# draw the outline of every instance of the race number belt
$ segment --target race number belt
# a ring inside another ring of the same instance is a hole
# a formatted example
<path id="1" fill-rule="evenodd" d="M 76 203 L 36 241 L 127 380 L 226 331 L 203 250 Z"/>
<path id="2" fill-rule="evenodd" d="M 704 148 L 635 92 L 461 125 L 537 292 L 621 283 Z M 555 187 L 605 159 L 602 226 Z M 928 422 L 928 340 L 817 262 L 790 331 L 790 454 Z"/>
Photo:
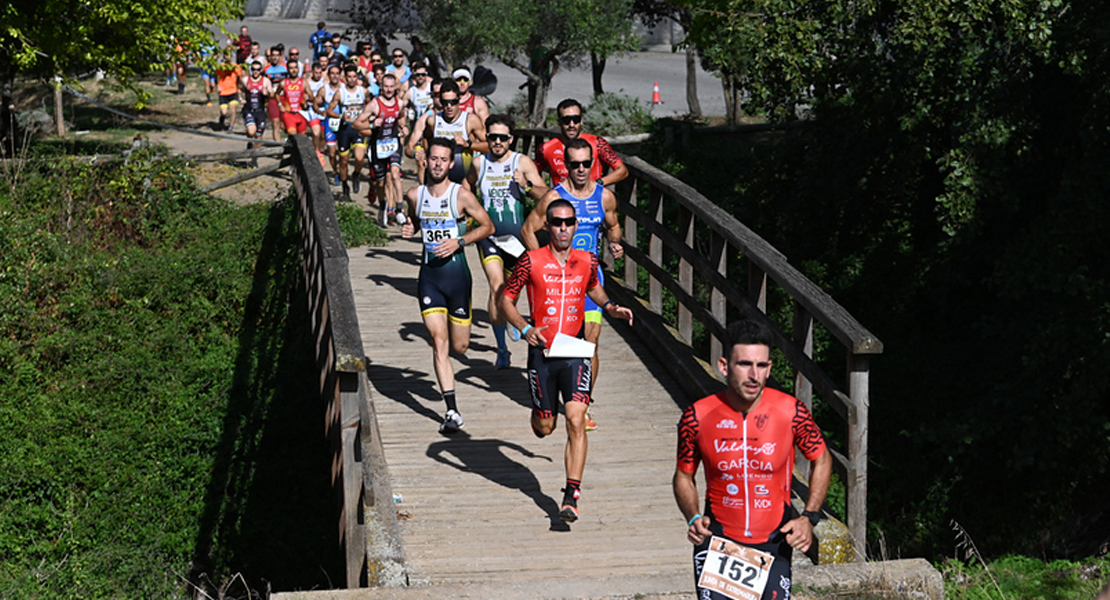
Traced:
<path id="1" fill-rule="evenodd" d="M 772 555 L 731 541 L 714 535 L 710 541 L 707 553 L 698 583 L 699 587 L 710 589 L 736 600 L 759 600 L 768 581 L 770 569 L 775 559 Z"/>
<path id="2" fill-rule="evenodd" d="M 426 250 L 430 253 L 434 253 L 435 247 L 441 243 L 449 239 L 454 239 L 458 237 L 458 227 L 454 219 L 444 219 L 442 220 L 424 220 L 421 225 L 423 232 L 423 239 Z"/>

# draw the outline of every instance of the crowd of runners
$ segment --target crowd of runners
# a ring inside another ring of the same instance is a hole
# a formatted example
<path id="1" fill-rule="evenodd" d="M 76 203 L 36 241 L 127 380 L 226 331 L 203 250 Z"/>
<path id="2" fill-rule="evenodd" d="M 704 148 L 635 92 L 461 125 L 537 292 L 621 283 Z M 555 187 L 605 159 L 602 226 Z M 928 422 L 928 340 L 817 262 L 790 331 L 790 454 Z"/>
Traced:
<path id="1" fill-rule="evenodd" d="M 472 319 L 472 282 L 465 248 L 473 245 L 489 283 L 488 309 L 496 344 L 493 366 L 508 369 L 512 361 L 507 339 L 526 342 L 532 433 L 541 438 L 554 433 L 560 411 L 564 415 L 566 483 L 558 517 L 569 523 L 577 520 L 590 431 L 598 427 L 590 412 L 599 368 L 597 351 L 603 313 L 632 325 L 633 312 L 607 298 L 598 254 L 603 245 L 615 259 L 624 255 L 613 185 L 628 177 L 628 169 L 604 138 L 583 132 L 583 106 L 573 98 L 561 101 L 555 110 L 560 133 L 537 148 L 534 159 L 512 150 L 516 128 L 511 117 L 491 113 L 487 102 L 471 90 L 472 73 L 463 66 L 441 80 L 417 43 L 412 55 L 360 42 L 353 50 L 320 22 L 305 51 L 278 45 L 263 50 L 244 27 L 219 56 L 213 76 L 205 75 L 206 93 L 217 92 L 221 127 L 234 131 L 239 113 L 248 138 L 262 139 L 268 127 L 275 141 L 285 134 L 309 134 L 341 197 L 349 199 L 367 183 L 369 204 L 378 206 L 382 225 L 399 224 L 403 238 L 418 238 L 422 245 L 416 298 L 432 344 L 432 362 L 445 410 L 438 432 L 451 436 L 465 427 L 450 354 L 468 352 Z M 758 321 L 742 321 L 729 328 L 717 367 L 727 384 L 725 389 L 686 408 L 678 427 L 678 451 L 673 490 L 693 545 L 698 598 L 766 599 L 790 598 L 790 552 L 810 549 L 832 468 L 822 435 L 803 402 L 765 386 L 770 375 L 772 334 Z M 810 464 L 810 495 L 800 516 L 789 505 L 795 447 Z M 414 159 L 418 186 L 402 191 L 402 155 Z M 706 491 L 701 509 L 694 475 L 701 464 L 706 468 Z M 526 291 L 530 309 L 525 317 L 516 304 Z"/>

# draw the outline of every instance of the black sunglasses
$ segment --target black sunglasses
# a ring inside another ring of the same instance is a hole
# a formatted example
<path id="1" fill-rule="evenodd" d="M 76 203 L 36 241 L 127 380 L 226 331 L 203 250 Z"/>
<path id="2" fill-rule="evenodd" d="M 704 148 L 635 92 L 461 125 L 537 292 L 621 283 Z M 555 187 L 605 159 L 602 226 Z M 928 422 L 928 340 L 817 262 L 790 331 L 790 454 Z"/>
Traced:
<path id="1" fill-rule="evenodd" d="M 490 133 L 487 135 L 487 139 L 492 142 L 506 142 L 512 137 L 508 134 L 504 134 Z"/>
<path id="2" fill-rule="evenodd" d="M 451 99 L 441 98 L 441 104 L 447 106 L 458 105 L 460 102 L 459 98 Z"/>
<path id="3" fill-rule="evenodd" d="M 592 164 L 592 159 L 588 160 L 582 161 L 565 161 L 569 171 L 570 170 L 575 170 L 579 168 L 589 168 Z"/>
<path id="4" fill-rule="evenodd" d="M 576 217 L 572 216 L 572 217 L 561 218 L 555 217 L 551 217 L 547 219 L 548 225 L 552 227 L 569 226 L 576 225 L 577 221 Z"/>
<path id="5" fill-rule="evenodd" d="M 564 125 L 581 123 L 582 119 L 581 113 L 574 115 L 567 115 L 559 117 L 559 122 Z"/>

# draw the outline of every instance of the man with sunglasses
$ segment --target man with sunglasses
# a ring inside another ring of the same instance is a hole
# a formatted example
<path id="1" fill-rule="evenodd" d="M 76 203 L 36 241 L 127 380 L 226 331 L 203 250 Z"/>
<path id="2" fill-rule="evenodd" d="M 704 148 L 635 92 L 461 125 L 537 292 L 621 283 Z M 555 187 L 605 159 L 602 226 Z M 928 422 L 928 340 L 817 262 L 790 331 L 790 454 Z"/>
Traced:
<path id="1" fill-rule="evenodd" d="M 305 80 L 308 90 L 308 95 L 306 101 L 308 124 L 317 154 L 321 161 L 321 166 L 324 166 L 323 157 L 326 150 L 326 142 L 323 127 L 323 123 L 327 118 L 318 110 L 317 99 L 322 89 L 327 86 L 328 80 L 324 75 L 325 69 L 319 62 L 311 63 L 310 74 Z"/>
<path id="2" fill-rule="evenodd" d="M 342 119 L 330 117 L 327 112 L 332 100 L 343 86 L 342 70 L 337 66 L 332 66 L 327 68 L 328 78 L 327 82 L 317 93 L 315 99 L 316 111 L 322 116 L 323 126 L 323 137 L 327 155 L 334 175 L 333 185 L 340 185 L 337 148 L 337 132 Z"/>
<path id="3" fill-rule="evenodd" d="M 471 91 L 472 76 L 470 71 L 465 68 L 456 69 L 453 73 L 453 78 L 459 89 L 460 107 L 464 110 L 478 115 L 480 121 L 484 122 L 489 116 L 489 109 L 488 104 L 484 98 L 478 96 Z"/>
<path id="4" fill-rule="evenodd" d="M 289 72 L 283 61 L 283 47 L 274 46 L 268 50 L 268 64 L 264 70 L 264 74 L 270 81 L 275 91 L 279 90 L 283 81 L 289 77 Z M 272 129 L 272 136 L 275 141 L 280 141 L 280 132 L 284 131 L 281 119 L 282 111 L 278 103 L 277 94 L 269 96 L 267 103 L 267 112 Z"/>
<path id="5" fill-rule="evenodd" d="M 455 143 L 454 165 L 449 175 L 451 181 L 461 184 L 469 170 L 473 154 L 489 151 L 485 138 L 485 129 L 481 120 L 475 114 L 460 110 L 460 90 L 453 81 L 444 81 L 440 88 L 439 99 L 443 111 L 435 113 L 426 120 L 422 136 L 426 142 L 436 137 L 453 139 Z"/>
<path id="6" fill-rule="evenodd" d="M 426 143 L 425 134 L 428 121 L 434 119 L 436 113 L 443 111 L 440 102 L 441 80 L 436 79 L 431 82 L 431 104 L 422 115 L 418 116 L 405 148 L 405 154 L 415 159 L 417 166 L 417 182 L 424 182 L 425 158 L 424 144 Z"/>
<path id="7" fill-rule="evenodd" d="M 598 255 L 601 231 L 604 227 L 609 249 L 615 258 L 623 257 L 622 232 L 616 210 L 617 205 L 615 195 L 590 177 L 593 161 L 593 148 L 585 139 L 570 139 L 565 150 L 566 166 L 569 170 L 568 178 L 548 191 L 529 216 L 522 227 L 521 236 L 525 246 L 530 249 L 538 248 L 539 243 L 535 233 L 543 227 L 543 220 L 547 204 L 562 199 L 568 201 L 575 207 L 579 225 L 573 241 L 574 247 Z M 597 345 L 601 333 L 601 308 L 587 299 L 585 310 L 585 339 Z M 590 385 L 591 391 L 599 373 L 599 362 L 595 346 L 595 353 L 591 360 L 592 374 Z M 587 413 L 587 430 L 595 430 L 598 424 Z M 604 284 L 603 275 L 599 269 L 596 277 Z"/>
<path id="8" fill-rule="evenodd" d="M 477 247 L 488 282 L 490 291 L 488 307 L 497 348 L 495 366 L 500 369 L 510 367 L 510 354 L 505 340 L 506 322 L 499 308 L 498 298 L 503 288 L 506 274 L 511 272 L 517 261 L 518 255 L 513 253 L 513 248 L 521 249 L 520 230 L 525 217 L 523 199 L 526 194 L 539 201 L 547 190 L 532 160 L 526 156 L 510 150 L 514 129 L 512 119 L 506 115 L 491 115 L 485 122 L 490 153 L 475 156 L 467 179 L 470 189 L 478 191 L 485 209 L 490 216 L 495 228 L 493 236 L 477 243 Z"/>
<path id="9" fill-rule="evenodd" d="M 403 104 L 397 93 L 398 83 L 394 73 L 385 73 L 381 86 L 382 94 L 368 103 L 353 125 L 369 142 L 371 185 L 380 204 L 380 222 L 383 227 L 388 225 L 390 217 L 394 217 L 399 225 L 404 225 L 405 218 L 401 201 L 402 197 L 401 180 L 401 139 L 409 134 L 404 119 Z"/>
<path id="10" fill-rule="evenodd" d="M 472 319 L 471 308 L 471 278 L 464 247 L 490 236 L 494 229 L 489 216 L 472 193 L 446 178 L 455 154 L 451 139 L 434 138 L 429 141 L 427 156 L 427 183 L 412 189 L 406 195 L 410 218 L 402 227 L 402 238 L 412 238 L 418 230 L 424 243 L 417 292 L 423 321 L 432 340 L 434 369 L 447 411 L 439 430 L 443 434 L 455 433 L 464 426 L 456 401 L 454 371 L 449 351 L 464 355 L 469 346 Z M 476 228 L 468 230 L 466 225 L 468 217 L 478 223 Z"/>
<path id="11" fill-rule="evenodd" d="M 409 66 L 405 65 L 405 55 L 403 50 L 399 48 L 392 49 L 392 62 L 386 66 L 386 72 L 395 74 L 400 84 L 404 84 L 408 82 L 411 76 L 412 72 Z"/>
<path id="12" fill-rule="evenodd" d="M 568 171 L 564 163 L 564 146 L 573 139 L 584 139 L 591 145 L 595 159 L 590 172 L 590 178 L 606 186 L 620 182 L 628 176 L 628 169 L 603 137 L 582 133 L 582 107 L 576 100 L 568 98 L 560 102 L 557 107 L 558 122 L 561 132 L 559 136 L 548 141 L 537 149 L 536 162 L 541 171 L 548 171 L 553 186 L 567 179 Z M 608 174 L 603 174 L 604 166 L 611 170 Z"/>
<path id="13" fill-rule="evenodd" d="M 265 130 L 267 119 L 267 101 L 274 93 L 273 86 L 269 79 L 263 76 L 263 67 L 261 61 L 255 61 L 250 65 L 249 74 L 241 78 L 240 86 L 244 94 L 244 102 L 242 111 L 247 137 L 251 139 L 261 139 Z M 254 146 L 253 141 L 246 146 L 251 150 Z M 252 163 L 257 164 L 256 158 Z"/>
<path id="14" fill-rule="evenodd" d="M 286 132 L 290 135 L 306 133 L 308 127 L 307 109 L 308 103 L 308 91 L 306 81 L 300 74 L 300 64 L 296 61 L 292 61 L 287 64 L 288 76 L 278 87 L 279 108 L 281 113 L 281 120 Z"/>
<path id="15" fill-rule="evenodd" d="M 596 255 L 574 247 L 573 242 L 578 223 L 574 206 L 564 199 L 554 199 L 545 205 L 545 225 L 550 241 L 545 247 L 529 251 L 520 257 L 499 300 L 506 320 L 519 329 L 529 345 L 528 368 L 532 402 L 531 427 L 537 437 L 544 437 L 554 432 L 561 395 L 566 419 L 567 441 L 565 452 L 566 485 L 558 517 L 569 523 L 576 521 L 588 444 L 586 433 L 586 412 L 591 402 L 590 362 L 587 358 L 552 356 L 550 352 L 557 333 L 580 339 L 584 336 L 583 303 L 587 297 L 615 318 L 625 319 L 631 326 L 633 319 L 633 312 L 610 301 L 598 278 L 599 264 Z M 518 297 L 526 285 L 533 323 L 528 323 L 516 308 Z"/>

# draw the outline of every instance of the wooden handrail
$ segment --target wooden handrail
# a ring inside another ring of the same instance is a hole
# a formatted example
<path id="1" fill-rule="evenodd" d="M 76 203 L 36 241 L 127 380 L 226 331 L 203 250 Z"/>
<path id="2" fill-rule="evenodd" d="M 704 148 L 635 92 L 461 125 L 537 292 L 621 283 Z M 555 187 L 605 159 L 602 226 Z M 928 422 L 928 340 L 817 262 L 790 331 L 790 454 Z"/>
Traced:
<path id="1" fill-rule="evenodd" d="M 883 343 L 828 294 L 797 270 L 780 251 L 689 185 L 637 157 L 620 154 L 631 175 L 617 186 L 618 209 L 624 220 L 625 271 L 623 279 L 610 275 L 606 286 L 611 296 L 636 294 L 640 274 L 648 275 L 648 298 L 631 304 L 635 310 L 650 311 L 635 330 L 651 340 L 650 346 L 687 387 L 693 399 L 709 386 L 696 378 L 715 371 L 711 366 L 719 355 L 729 308 L 770 325 L 775 345 L 795 370 L 794 394 L 811 408 L 814 389 L 825 400 L 846 427 L 847 453 L 832 447 L 833 461 L 847 488 L 846 522 L 859 558 L 865 557 L 866 531 L 867 450 L 870 356 L 883 353 Z M 846 393 L 812 360 L 814 327 L 820 325 L 844 346 L 847 356 Z M 793 313 L 792 333 L 787 333 L 768 316 L 768 286 L 775 285 L 789 296 Z M 516 139 L 524 153 L 533 154 L 543 141 L 558 134 L 552 130 L 516 130 Z M 691 345 L 695 320 L 711 334 L 710 353 L 700 357 Z M 673 319 L 663 317 L 663 291 L 669 292 L 679 306 Z M 746 285 L 736 285 L 737 274 L 727 272 L 738 255 L 746 269 Z M 664 204 L 677 203 L 678 219 L 665 220 Z M 709 251 L 697 244 L 698 234 L 709 237 Z M 677 268 L 664 260 L 668 255 L 679 259 Z M 697 296 L 708 287 L 709 303 Z"/>

